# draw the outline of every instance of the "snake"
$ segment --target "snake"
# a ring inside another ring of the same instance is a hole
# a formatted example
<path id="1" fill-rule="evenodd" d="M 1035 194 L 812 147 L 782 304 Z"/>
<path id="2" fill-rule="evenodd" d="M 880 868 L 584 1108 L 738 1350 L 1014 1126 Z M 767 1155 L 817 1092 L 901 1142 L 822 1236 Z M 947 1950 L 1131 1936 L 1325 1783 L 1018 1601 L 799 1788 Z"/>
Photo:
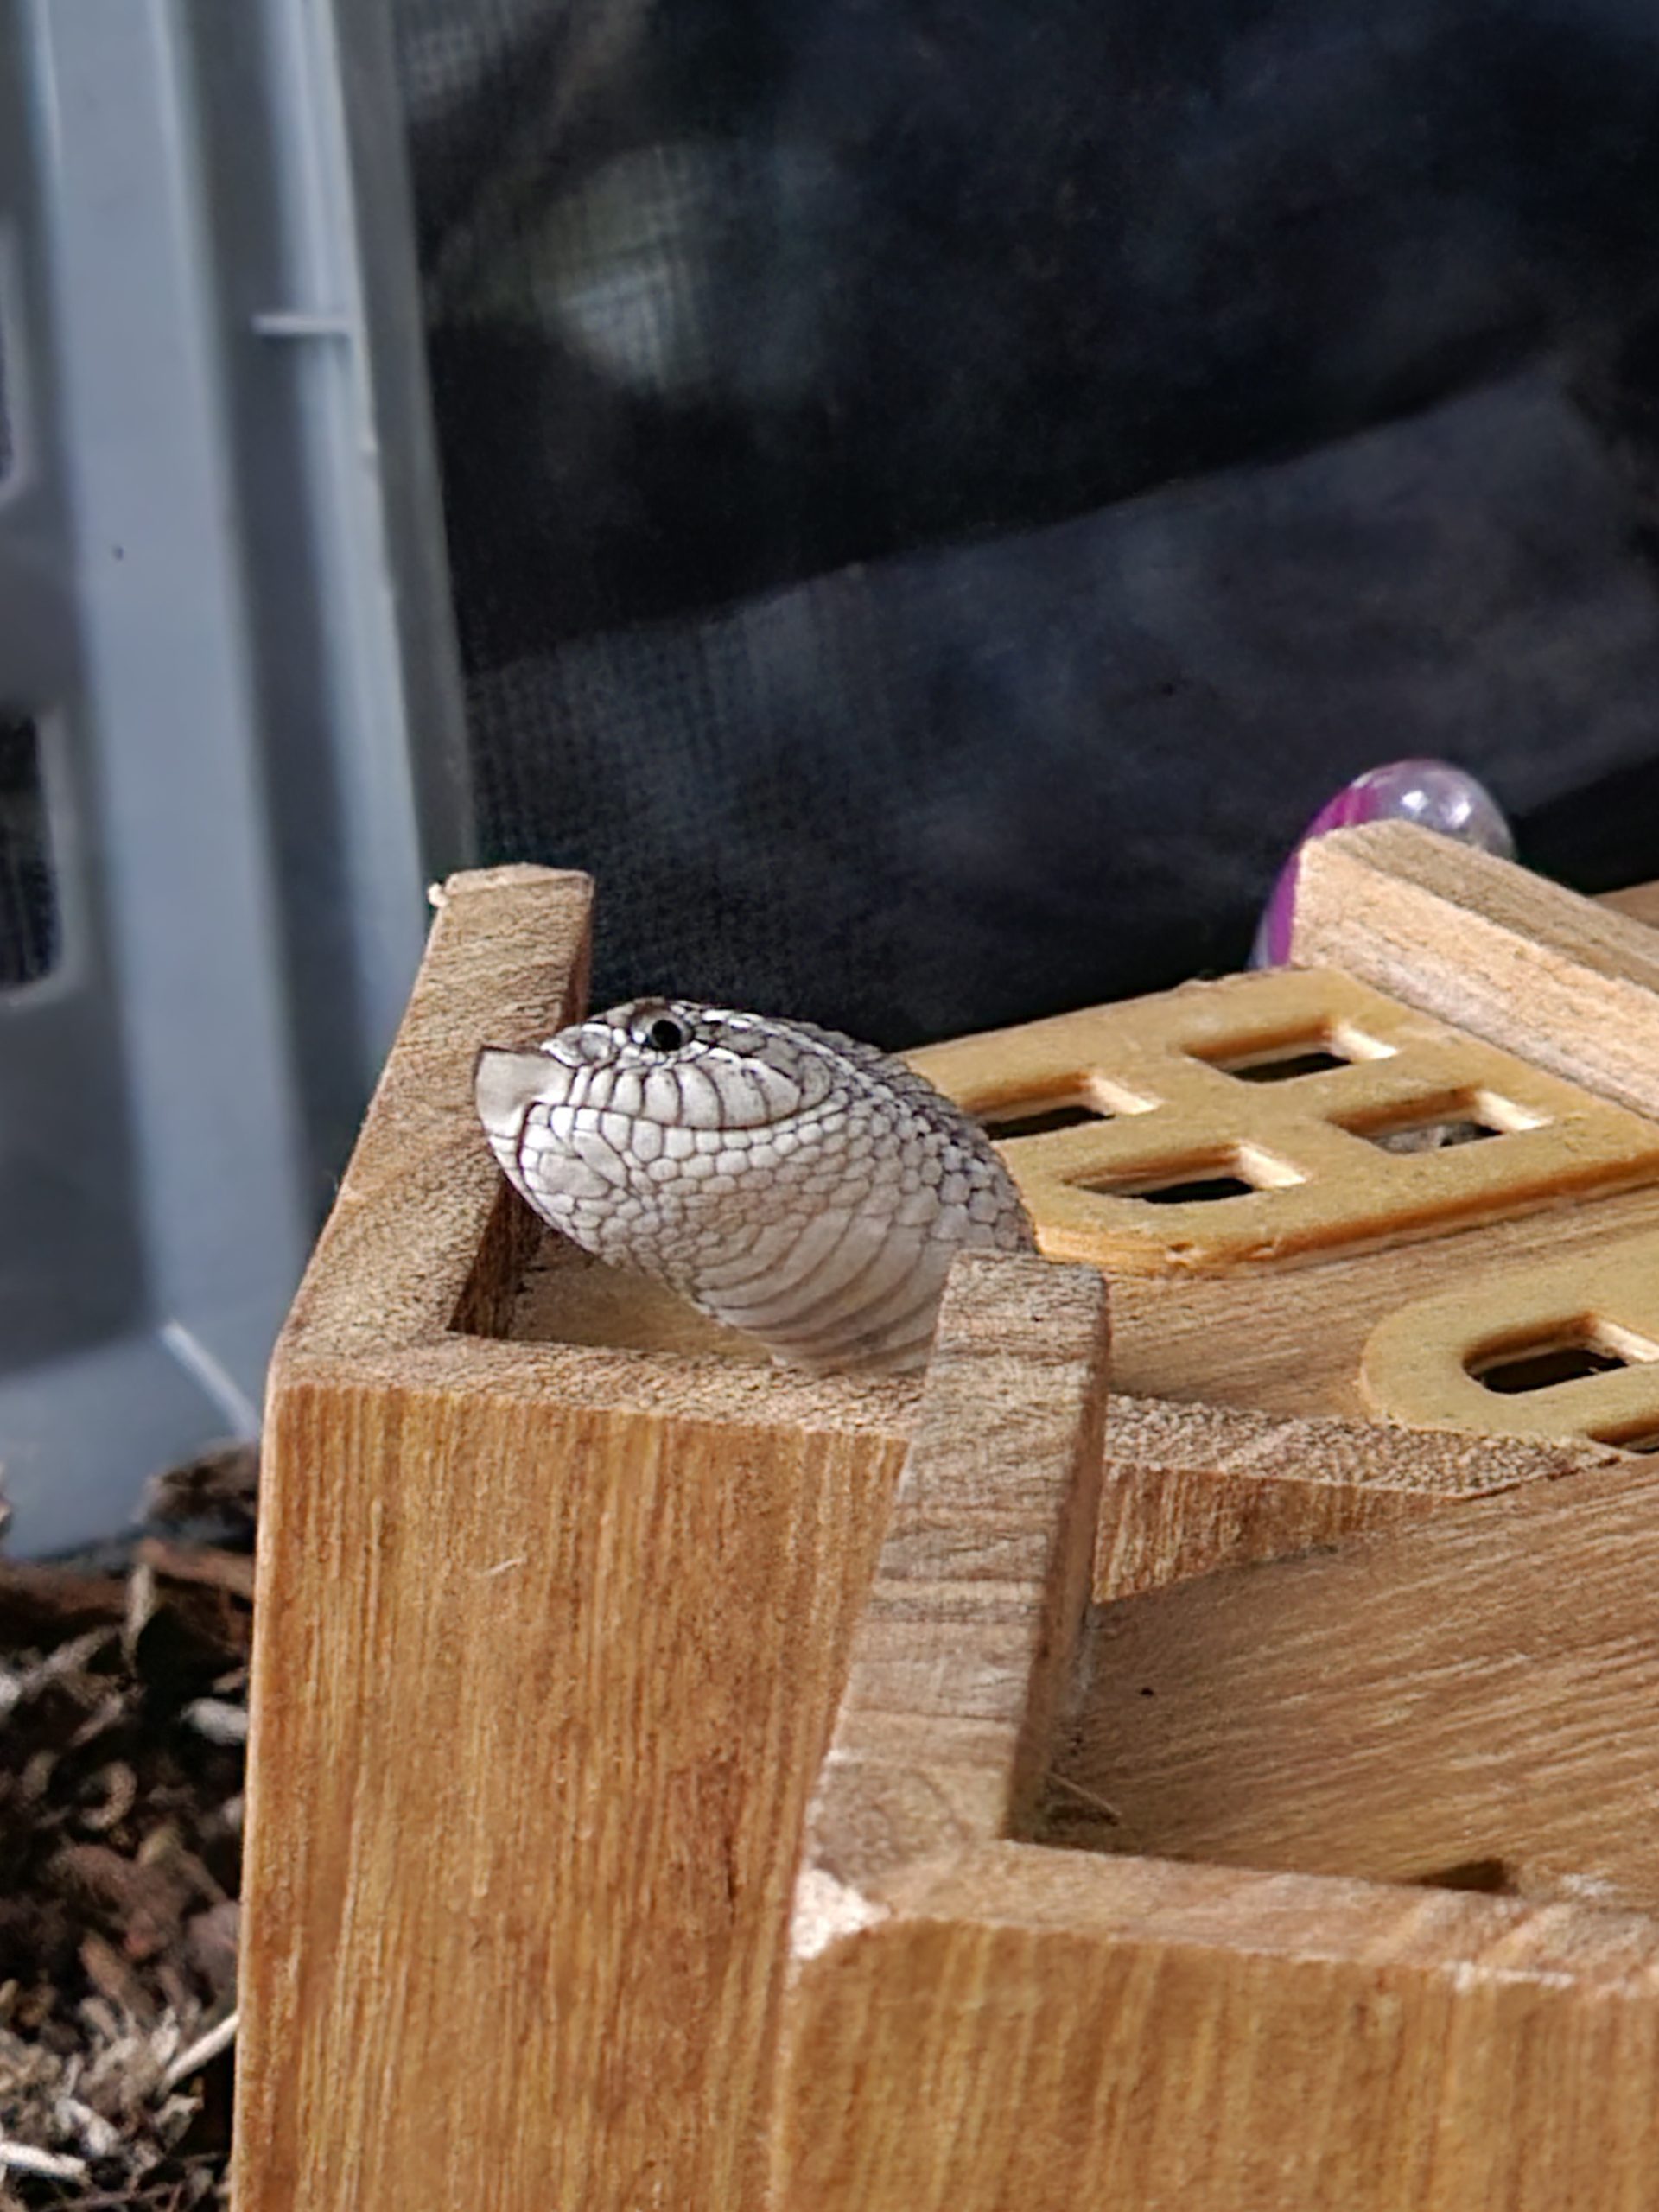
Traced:
<path id="1" fill-rule="evenodd" d="M 672 997 L 645 997 L 579 1021 L 531 1047 L 485 1046 L 474 1064 L 474 1106 L 499 1165 L 518 1193 L 546 1224 L 600 1261 L 654 1278 L 720 1322 L 748 1333 L 780 1363 L 817 1370 L 905 1370 L 925 1364 L 950 1261 L 965 1248 L 1034 1251 L 1033 1225 L 1013 1178 L 980 1125 L 904 1062 L 831 1029 Z"/>

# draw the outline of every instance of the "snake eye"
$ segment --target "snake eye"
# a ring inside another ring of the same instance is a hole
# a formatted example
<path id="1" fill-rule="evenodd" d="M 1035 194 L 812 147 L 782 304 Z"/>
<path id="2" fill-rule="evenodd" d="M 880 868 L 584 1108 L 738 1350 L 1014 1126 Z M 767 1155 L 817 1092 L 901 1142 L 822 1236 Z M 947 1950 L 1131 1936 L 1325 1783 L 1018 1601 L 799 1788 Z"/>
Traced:
<path id="1" fill-rule="evenodd" d="M 680 1023 L 669 1017 L 658 1017 L 651 1022 L 645 1032 L 645 1041 L 654 1049 L 665 1052 L 679 1051 L 688 1041 L 687 1032 Z"/>

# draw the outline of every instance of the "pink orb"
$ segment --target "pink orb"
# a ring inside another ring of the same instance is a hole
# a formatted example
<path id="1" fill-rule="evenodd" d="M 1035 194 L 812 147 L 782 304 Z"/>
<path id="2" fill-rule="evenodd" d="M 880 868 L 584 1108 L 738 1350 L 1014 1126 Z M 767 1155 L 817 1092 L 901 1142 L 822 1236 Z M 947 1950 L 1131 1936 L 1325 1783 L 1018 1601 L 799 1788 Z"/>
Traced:
<path id="1" fill-rule="evenodd" d="M 1392 762 L 1368 771 L 1351 782 L 1313 817 L 1281 873 L 1258 929 L 1249 965 L 1259 968 L 1284 964 L 1289 958 L 1300 850 L 1310 841 L 1333 830 L 1386 819 L 1406 820 L 1504 858 L 1515 857 L 1514 839 L 1505 818 L 1486 788 L 1470 773 L 1446 762 L 1427 758 Z"/>

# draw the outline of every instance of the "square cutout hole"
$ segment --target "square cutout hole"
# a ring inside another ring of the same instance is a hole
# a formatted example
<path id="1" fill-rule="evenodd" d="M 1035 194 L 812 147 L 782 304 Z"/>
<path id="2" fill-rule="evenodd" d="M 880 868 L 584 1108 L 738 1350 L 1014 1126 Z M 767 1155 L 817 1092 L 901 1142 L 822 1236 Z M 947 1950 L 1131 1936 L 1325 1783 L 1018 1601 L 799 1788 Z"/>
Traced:
<path id="1" fill-rule="evenodd" d="M 1302 1183 L 1306 1179 L 1293 1166 L 1251 1147 L 1241 1146 L 1227 1151 L 1173 1160 L 1157 1168 L 1139 1167 L 1115 1174 L 1095 1174 L 1072 1179 L 1074 1186 L 1116 1198 L 1133 1198 L 1151 1205 L 1209 1204 L 1253 1196 Z"/>
<path id="2" fill-rule="evenodd" d="M 1393 1049 L 1345 1025 L 1332 1025 L 1289 1036 L 1233 1042 L 1191 1052 L 1189 1056 L 1239 1080 L 1258 1084 L 1293 1081 L 1330 1072 L 1357 1062 L 1394 1056 Z"/>
<path id="3" fill-rule="evenodd" d="M 1085 1096 L 1076 1095 L 1047 1099 L 1013 1100 L 977 1117 L 987 1134 L 995 1141 L 1043 1135 L 1084 1126 L 1114 1118 L 1111 1109 L 1103 1109 Z"/>
<path id="4" fill-rule="evenodd" d="M 1389 1154 L 1408 1155 L 1451 1148 L 1544 1125 L 1543 1119 L 1488 1093 L 1465 1090 L 1440 1094 L 1406 1106 L 1346 1117 L 1333 1116 L 1334 1125 Z"/>
<path id="5" fill-rule="evenodd" d="M 1061 1081 L 1026 1094 L 981 1102 L 968 1098 L 963 1104 L 993 1140 L 1000 1142 L 1062 1131 L 1148 1111 L 1157 1103 L 1122 1088 L 1099 1071 L 1084 1069 Z"/>
<path id="6" fill-rule="evenodd" d="M 1257 1186 L 1234 1173 L 1219 1173 L 1142 1188 L 1128 1185 L 1120 1186 L 1117 1195 L 1136 1198 L 1148 1204 L 1209 1203 L 1252 1194 Z"/>
<path id="7" fill-rule="evenodd" d="M 1523 1339 L 1483 1348 L 1469 1357 L 1465 1370 L 1487 1390 L 1501 1395 L 1526 1395 L 1659 1359 L 1659 1345 L 1592 1317 L 1568 1320 Z"/>

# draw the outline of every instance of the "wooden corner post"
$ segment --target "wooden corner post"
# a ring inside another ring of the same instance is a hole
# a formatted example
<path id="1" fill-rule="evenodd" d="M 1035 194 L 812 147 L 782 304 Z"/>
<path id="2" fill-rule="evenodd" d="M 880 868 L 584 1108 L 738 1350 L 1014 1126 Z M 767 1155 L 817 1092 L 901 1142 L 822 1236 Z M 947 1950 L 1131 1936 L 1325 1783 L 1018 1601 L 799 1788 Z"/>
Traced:
<path id="1" fill-rule="evenodd" d="M 739 1361 L 523 1339 L 514 1294 L 541 1231 L 503 1185 L 474 1121 L 470 1072 L 480 1045 L 538 1039 L 584 1010 L 590 887 L 575 875 L 512 868 L 458 878 L 448 888 L 410 1010 L 273 1367 L 262 1503 L 234 2189 L 239 2212 L 739 2212 L 760 2202 L 762 2101 L 800 1828 L 905 1447 L 915 1384 L 795 1378 Z"/>

